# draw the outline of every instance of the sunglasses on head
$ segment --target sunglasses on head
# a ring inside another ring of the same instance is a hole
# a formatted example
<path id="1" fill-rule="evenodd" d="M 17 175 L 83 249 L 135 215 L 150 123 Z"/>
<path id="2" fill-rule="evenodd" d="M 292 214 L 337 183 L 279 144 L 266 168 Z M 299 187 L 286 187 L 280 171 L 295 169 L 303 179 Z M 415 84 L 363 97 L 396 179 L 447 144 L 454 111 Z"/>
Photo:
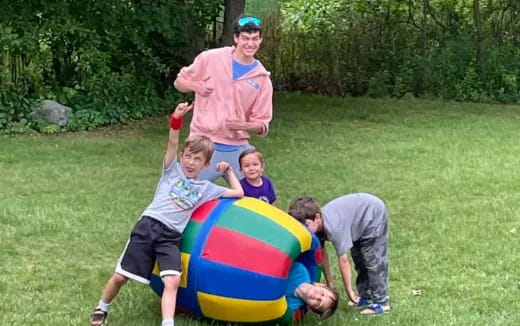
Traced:
<path id="1" fill-rule="evenodd" d="M 248 17 L 244 17 L 239 19 L 238 21 L 238 25 L 241 27 L 249 23 L 252 23 L 258 27 L 262 26 L 261 25 L 261 19 L 257 17 L 249 16 Z"/>

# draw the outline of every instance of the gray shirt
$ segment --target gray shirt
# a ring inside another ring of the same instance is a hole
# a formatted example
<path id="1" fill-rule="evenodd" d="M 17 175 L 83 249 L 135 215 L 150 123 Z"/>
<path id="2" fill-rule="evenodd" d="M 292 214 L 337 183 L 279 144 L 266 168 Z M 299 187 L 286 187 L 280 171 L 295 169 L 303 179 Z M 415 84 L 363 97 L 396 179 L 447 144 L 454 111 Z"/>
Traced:
<path id="1" fill-rule="evenodd" d="M 210 200 L 218 198 L 225 192 L 226 188 L 217 185 L 205 180 L 195 180 L 186 178 L 181 165 L 174 159 L 171 165 L 163 169 L 162 175 L 158 183 L 154 197 L 151 203 L 142 214 L 142 216 L 148 216 L 160 221 L 168 227 L 176 230 L 182 233 L 190 219 L 191 215 L 196 208 Z"/>
<path id="2" fill-rule="evenodd" d="M 375 237 L 383 234 L 386 218 L 386 209 L 382 200 L 370 194 L 364 193 L 355 193 L 346 195 L 333 200 L 325 205 L 322 209 L 325 230 L 327 237 L 333 244 L 336 250 L 338 257 L 344 255 L 353 247 L 353 243 L 361 239 Z"/>

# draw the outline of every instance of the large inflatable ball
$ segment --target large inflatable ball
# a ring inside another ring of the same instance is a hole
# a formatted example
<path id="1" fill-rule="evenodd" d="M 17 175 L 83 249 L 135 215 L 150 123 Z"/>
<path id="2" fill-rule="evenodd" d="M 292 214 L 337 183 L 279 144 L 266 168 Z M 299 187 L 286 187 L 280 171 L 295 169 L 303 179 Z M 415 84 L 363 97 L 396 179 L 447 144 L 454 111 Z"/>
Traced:
<path id="1" fill-rule="evenodd" d="M 264 322 L 287 323 L 302 318 L 304 311 L 291 311 L 288 307 L 284 293 L 289 271 L 294 261 L 300 261 L 309 269 L 312 281 L 320 280 L 321 248 L 318 239 L 301 224 L 281 210 L 262 201 L 252 198 L 215 200 L 204 204 L 195 211 L 185 231 L 181 249 L 182 253 L 182 269 L 181 284 L 178 292 L 177 305 L 178 311 L 189 314 L 197 318 L 206 318 L 223 321 L 236 322 Z M 154 270 L 150 285 L 157 294 L 162 295 L 163 285 L 157 265 Z"/>

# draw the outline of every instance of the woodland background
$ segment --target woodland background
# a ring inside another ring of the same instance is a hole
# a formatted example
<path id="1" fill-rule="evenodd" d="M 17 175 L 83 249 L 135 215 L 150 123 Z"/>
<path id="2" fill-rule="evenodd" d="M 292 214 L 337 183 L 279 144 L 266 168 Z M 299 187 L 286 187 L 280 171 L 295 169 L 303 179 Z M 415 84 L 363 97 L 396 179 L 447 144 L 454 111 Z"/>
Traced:
<path id="1" fill-rule="evenodd" d="M 190 62 L 203 49 L 231 43 L 231 21 L 242 11 L 261 16 L 264 20 L 264 42 L 260 57 L 270 71 L 277 91 L 297 91 L 339 96 L 406 97 L 425 97 L 464 101 L 513 104 L 520 102 L 520 2 L 516 0 L 285 0 L 153 0 L 1 0 L 0 25 L 0 132 L 13 134 L 36 130 L 52 133 L 60 130 L 39 125 L 30 119 L 29 113 L 36 104 L 45 99 L 55 100 L 73 108 L 73 117 L 63 129 L 73 131 L 82 130 L 168 112 L 180 95 L 173 90 L 172 81 L 180 67 Z"/>

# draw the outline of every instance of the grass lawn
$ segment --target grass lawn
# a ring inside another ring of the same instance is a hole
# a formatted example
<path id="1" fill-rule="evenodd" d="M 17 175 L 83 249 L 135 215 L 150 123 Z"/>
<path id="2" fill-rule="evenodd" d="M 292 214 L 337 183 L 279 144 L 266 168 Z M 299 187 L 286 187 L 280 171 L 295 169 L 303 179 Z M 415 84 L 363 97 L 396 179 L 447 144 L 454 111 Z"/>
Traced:
<path id="1" fill-rule="evenodd" d="M 518 175 L 520 107 L 422 101 L 355 98 L 340 99 L 282 93 L 275 100 L 275 115 L 269 137 L 253 139 L 253 143 L 264 153 L 268 164 L 266 172 L 275 182 L 279 199 L 277 206 L 286 210 L 292 197 L 302 194 L 314 195 L 322 204 L 348 192 L 371 192 L 386 200 L 390 215 L 390 292 L 393 312 L 381 317 L 361 317 L 356 311 L 347 309 L 344 291 L 338 313 L 322 325 L 517 325 L 520 318 L 519 292 L 520 288 L 520 205 L 520 179 Z M 163 117 L 82 133 L 41 136 L 0 137 L 0 325 L 86 325 L 89 313 L 96 303 L 138 216 L 151 200 L 159 175 L 167 138 L 167 118 Z M 111 310 L 110 325 L 160 325 L 160 299 L 147 287 L 130 281 L 115 301 Z M 175 325 L 210 325 L 179 316 Z M 316 325 L 319 320 L 308 314 L 304 325 Z M 335 268 L 336 287 L 342 289 L 339 273 Z M 412 296 L 412 289 L 421 289 L 422 295 Z"/>

